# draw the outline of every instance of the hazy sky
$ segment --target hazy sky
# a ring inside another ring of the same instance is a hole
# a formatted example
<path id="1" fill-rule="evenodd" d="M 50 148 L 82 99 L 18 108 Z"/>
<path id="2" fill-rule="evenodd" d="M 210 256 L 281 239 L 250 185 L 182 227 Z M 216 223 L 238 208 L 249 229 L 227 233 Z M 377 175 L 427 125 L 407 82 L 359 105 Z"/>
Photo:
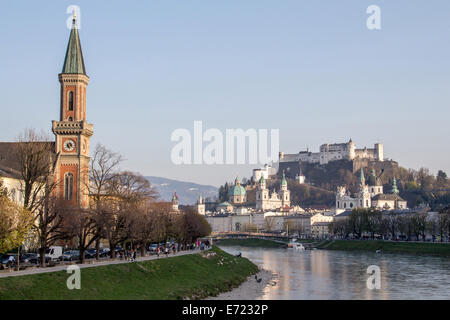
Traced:
<path id="1" fill-rule="evenodd" d="M 1 120 L 0 141 L 12 141 L 26 126 L 51 131 L 51 120 L 59 117 L 59 84 L 57 76 L 61 71 L 69 34 L 66 24 L 68 5 L 75 4 L 81 8 L 81 40 L 87 72 L 91 79 L 88 87 L 87 104 L 88 121 L 95 125 L 92 145 L 100 142 L 127 158 L 122 167 L 146 174 L 215 185 L 234 180 L 235 175 L 250 177 L 252 166 L 237 165 L 215 166 L 200 165 L 182 166 L 173 165 L 169 154 L 175 143 L 170 141 L 170 134 L 177 128 L 193 129 L 193 120 L 202 120 L 205 128 L 253 128 L 280 128 L 280 149 L 288 153 L 297 152 L 307 147 L 316 152 L 326 142 L 346 142 L 351 136 L 357 147 L 372 147 L 377 140 L 385 145 L 385 156 L 398 161 L 403 167 L 428 167 L 434 172 L 441 168 L 450 173 L 450 107 L 450 0 L 412 1 L 342 0 L 338 1 L 262 0 L 94 1 L 0 1 L 0 96 Z M 381 7 L 381 30 L 371 31 L 366 28 L 366 8 L 373 3 Z"/>

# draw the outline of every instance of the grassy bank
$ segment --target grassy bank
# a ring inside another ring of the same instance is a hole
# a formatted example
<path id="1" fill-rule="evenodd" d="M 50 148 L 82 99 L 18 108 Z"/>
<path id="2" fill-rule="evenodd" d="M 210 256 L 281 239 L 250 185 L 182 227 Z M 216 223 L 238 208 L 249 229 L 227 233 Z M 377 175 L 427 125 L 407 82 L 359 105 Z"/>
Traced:
<path id="1" fill-rule="evenodd" d="M 357 240 L 337 240 L 333 241 L 324 241 L 316 248 L 331 250 L 360 251 L 372 251 L 381 250 L 386 253 L 402 253 L 422 255 L 430 255 L 450 257 L 450 244 L 440 243 L 431 243 L 409 242 L 394 242 L 390 241 L 368 240 L 361 241 Z"/>
<path id="2" fill-rule="evenodd" d="M 24 276 L 0 278 L 0 299 L 140 299 L 165 299 L 202 298 L 214 295 L 227 291 L 241 284 L 250 275 L 257 272 L 257 267 L 247 259 L 235 257 L 224 252 L 218 248 L 214 248 L 210 251 L 195 254 L 149 261 L 131 263 L 81 269 L 81 290 L 69 290 L 66 286 L 67 278 L 71 275 L 64 271 Z"/>
<path id="3" fill-rule="evenodd" d="M 251 247 L 274 248 L 280 248 L 285 247 L 288 245 L 286 243 L 282 243 L 270 240 L 261 239 L 253 238 L 244 238 L 242 239 L 225 239 L 217 240 L 214 242 L 216 245 L 227 246 L 236 246 Z"/>

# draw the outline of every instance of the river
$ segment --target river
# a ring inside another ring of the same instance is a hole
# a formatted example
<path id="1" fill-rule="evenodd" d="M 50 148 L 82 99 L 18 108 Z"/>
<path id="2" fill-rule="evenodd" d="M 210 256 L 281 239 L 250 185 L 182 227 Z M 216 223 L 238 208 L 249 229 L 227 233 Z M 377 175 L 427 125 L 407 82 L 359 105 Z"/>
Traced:
<path id="1" fill-rule="evenodd" d="M 276 285 L 269 285 L 265 287 L 263 292 L 259 299 L 272 299 L 276 300 L 287 299 L 299 300 L 310 299 L 450 299 L 450 259 L 441 257 L 406 255 L 408 254 L 387 254 L 383 253 L 316 250 L 298 251 L 291 249 L 277 249 L 234 247 L 221 247 L 226 251 L 233 254 L 238 252 L 262 268 L 277 274 Z M 367 273 L 367 268 L 372 265 L 378 266 L 380 271 L 380 289 L 368 289 L 367 280 L 371 275 Z"/>

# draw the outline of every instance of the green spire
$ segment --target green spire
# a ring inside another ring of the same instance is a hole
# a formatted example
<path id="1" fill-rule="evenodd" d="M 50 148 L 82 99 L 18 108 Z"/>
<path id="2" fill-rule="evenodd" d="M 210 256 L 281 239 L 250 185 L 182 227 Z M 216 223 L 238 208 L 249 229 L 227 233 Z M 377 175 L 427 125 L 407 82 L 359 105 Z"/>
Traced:
<path id="1" fill-rule="evenodd" d="M 365 179 L 363 170 L 361 167 L 360 172 L 360 185 L 365 185 Z"/>
<path id="2" fill-rule="evenodd" d="M 283 169 L 281 184 L 281 186 L 286 186 L 287 184 L 287 182 L 285 176 L 284 170 Z"/>
<path id="3" fill-rule="evenodd" d="M 394 175 L 392 183 L 392 188 L 391 193 L 394 194 L 398 194 L 399 192 L 398 187 L 397 189 L 396 179 Z"/>
<path id="4" fill-rule="evenodd" d="M 76 24 L 76 14 L 74 10 L 72 27 L 68 44 L 62 71 L 63 74 L 82 74 L 86 75 L 85 67 L 82 52 L 78 30 Z"/>

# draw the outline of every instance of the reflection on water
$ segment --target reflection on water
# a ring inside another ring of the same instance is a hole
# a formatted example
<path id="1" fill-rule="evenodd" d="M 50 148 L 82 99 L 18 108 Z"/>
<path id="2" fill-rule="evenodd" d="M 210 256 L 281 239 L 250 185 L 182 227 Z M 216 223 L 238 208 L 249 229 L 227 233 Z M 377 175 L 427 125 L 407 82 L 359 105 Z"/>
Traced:
<path id="1" fill-rule="evenodd" d="M 297 251 L 289 249 L 271 249 L 236 247 L 223 247 L 223 249 L 231 253 L 241 252 L 244 257 L 248 258 L 260 267 L 278 274 L 278 280 L 276 285 L 267 287 L 260 299 L 450 299 L 450 258 L 389 254 L 379 254 L 367 252 L 352 252 L 319 250 Z M 369 276 L 366 269 L 371 265 L 378 265 L 381 270 L 381 290 L 369 290 L 365 284 Z"/>

